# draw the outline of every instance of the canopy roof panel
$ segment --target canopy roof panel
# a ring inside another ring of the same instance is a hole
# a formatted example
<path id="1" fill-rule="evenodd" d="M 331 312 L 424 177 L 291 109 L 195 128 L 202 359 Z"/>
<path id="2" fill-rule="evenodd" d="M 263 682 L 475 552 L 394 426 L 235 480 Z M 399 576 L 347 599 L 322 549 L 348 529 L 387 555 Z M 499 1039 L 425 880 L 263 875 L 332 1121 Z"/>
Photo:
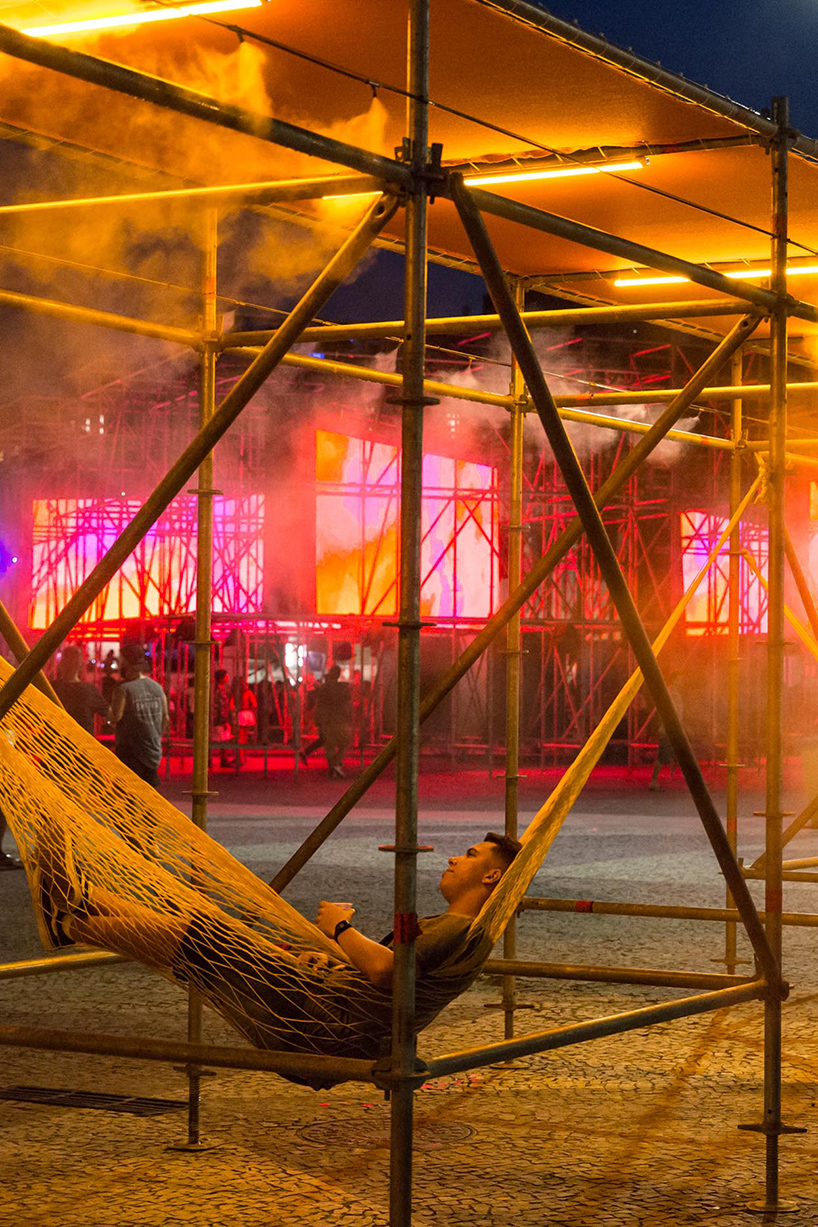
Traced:
<path id="1" fill-rule="evenodd" d="M 771 130 L 768 120 L 515 0 L 436 0 L 431 8 L 430 139 L 442 145 L 444 163 L 487 168 L 509 158 L 530 169 L 534 157 L 640 159 L 640 166 L 625 172 L 497 186 L 497 193 L 689 260 L 728 268 L 766 260 L 769 250 L 770 210 L 769 158 L 758 140 Z M 372 152 L 391 156 L 405 134 L 406 13 L 403 5 L 368 0 L 272 0 L 260 7 L 210 21 L 190 18 L 84 40 L 57 39 L 67 45 L 203 91 L 219 99 L 313 129 Z M 332 165 L 0 56 L 0 120 L 117 159 L 125 174 L 135 164 L 156 177 L 151 186 L 238 182 L 333 172 Z M 700 286 L 616 287 L 612 273 L 630 267 L 621 259 L 492 217 L 488 224 L 505 268 L 518 275 L 541 278 L 573 296 L 620 302 L 708 298 Z M 791 164 L 790 219 L 791 255 L 808 260 L 818 249 L 818 147 L 800 137 Z M 471 254 L 451 204 L 437 199 L 430 212 L 430 241 L 434 249 L 467 260 Z M 78 7 L 29 2 L 0 8 L 4 21 L 19 28 L 59 17 L 62 6 L 77 18 Z M 818 277 L 803 276 L 792 293 L 811 302 L 818 296 Z M 318 207 L 324 221 L 348 221 L 351 205 Z M 53 195 L 52 183 L 27 183 L 29 198 Z M 249 34 L 241 44 L 231 18 Z M 80 185 L 67 184 L 68 195 L 83 195 Z M 797 321 L 798 335 L 812 327 Z M 400 239 L 400 219 L 390 231 Z M 96 0 L 99 9 L 114 0 Z"/>

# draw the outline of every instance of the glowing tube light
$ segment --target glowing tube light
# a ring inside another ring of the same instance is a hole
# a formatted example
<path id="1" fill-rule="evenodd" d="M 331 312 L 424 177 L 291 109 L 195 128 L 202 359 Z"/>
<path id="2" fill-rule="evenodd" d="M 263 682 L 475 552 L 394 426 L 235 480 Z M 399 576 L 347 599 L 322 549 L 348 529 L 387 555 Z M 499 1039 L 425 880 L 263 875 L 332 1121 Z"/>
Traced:
<path id="1" fill-rule="evenodd" d="M 613 283 L 615 287 L 620 288 L 664 285 L 690 283 L 690 279 L 682 276 L 658 276 L 654 277 L 645 277 L 617 278 Z M 771 269 L 742 269 L 725 271 L 722 275 L 727 278 L 739 280 L 752 280 L 765 279 L 771 276 Z M 818 274 L 818 265 L 806 265 L 787 269 L 787 276 L 811 275 Z"/>
<path id="2" fill-rule="evenodd" d="M 25 29 L 21 31 L 28 36 L 46 38 L 58 35 L 73 34 L 140 25 L 152 22 L 164 21 L 185 17 L 235 10 L 261 7 L 263 0 L 206 0 L 200 3 L 167 7 L 41 26 Z"/>
<path id="3" fill-rule="evenodd" d="M 505 174 L 490 174 L 464 177 L 464 183 L 468 186 L 488 186 L 512 183 L 537 181 L 558 178 L 600 174 L 644 169 L 646 163 L 641 160 L 603 165 L 579 165 L 532 171 L 523 171 Z M 341 199 L 379 195 L 378 191 L 366 193 L 349 193 L 323 196 L 322 200 Z"/>
<path id="4" fill-rule="evenodd" d="M 557 168 L 526 172 L 518 172 L 496 175 L 489 174 L 465 177 L 464 181 L 467 186 L 485 186 L 579 176 L 621 172 L 633 170 L 640 170 L 645 167 L 642 161 L 630 161 L 605 165 L 575 165 Z"/>

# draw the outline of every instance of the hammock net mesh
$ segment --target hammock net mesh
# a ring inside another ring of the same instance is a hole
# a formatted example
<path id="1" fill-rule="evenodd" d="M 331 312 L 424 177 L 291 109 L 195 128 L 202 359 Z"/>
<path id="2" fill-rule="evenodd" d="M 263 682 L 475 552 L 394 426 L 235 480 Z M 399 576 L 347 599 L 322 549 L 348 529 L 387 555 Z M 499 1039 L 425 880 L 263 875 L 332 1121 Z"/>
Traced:
<path id="1" fill-rule="evenodd" d="M 338 948 L 322 932 L 119 760 L 34 687 L 29 687 L 0 725 L 0 803 L 24 861 L 43 945 L 56 945 L 48 925 L 49 895 L 61 910 L 76 902 L 78 886 L 91 906 L 85 919 L 80 895 L 80 940 L 146 963 L 173 980 L 193 984 L 205 1001 L 256 1046 L 284 1051 L 365 1058 L 378 1056 L 391 1030 L 391 993 L 373 987 L 361 973 L 346 965 L 328 970 L 307 965 L 298 957 L 319 952 L 337 960 Z M 475 978 L 492 945 L 476 931 L 455 960 L 444 962 L 418 984 L 416 1008 L 419 1030 Z M 11 666 L 0 658 L 0 684 L 11 675 Z"/>
<path id="2" fill-rule="evenodd" d="M 373 987 L 361 973 L 345 964 L 328 971 L 299 960 L 316 952 L 337 959 L 338 948 L 305 918 L 37 690 L 30 686 L 0 724 L 0 802 L 25 864 L 42 940 L 47 947 L 56 945 L 48 922 L 49 902 L 65 896 L 66 908 L 84 894 L 96 914 L 80 919 L 79 939 L 146 963 L 173 980 L 190 983 L 212 1007 L 257 1047 L 310 1054 L 370 1058 L 385 1050 L 391 1030 L 391 993 Z M 644 679 L 636 670 L 522 836 L 523 847 L 453 953 L 416 982 L 416 1023 L 419 1031 L 472 982 L 522 900 L 560 828 Z M 653 645 L 660 651 L 728 537 L 731 522 Z M 13 668 L 0 657 L 0 685 L 10 677 Z M 754 484 L 734 517 L 736 522 L 756 491 Z"/>

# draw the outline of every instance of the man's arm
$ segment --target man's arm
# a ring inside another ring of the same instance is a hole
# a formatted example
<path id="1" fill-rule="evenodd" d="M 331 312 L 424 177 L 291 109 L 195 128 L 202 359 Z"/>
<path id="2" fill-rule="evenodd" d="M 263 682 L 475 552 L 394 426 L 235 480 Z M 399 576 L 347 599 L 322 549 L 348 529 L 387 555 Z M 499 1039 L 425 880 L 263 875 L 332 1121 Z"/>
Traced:
<path id="1" fill-rule="evenodd" d="M 165 692 L 163 690 L 162 695 L 162 721 L 161 732 L 164 736 L 168 731 L 170 724 L 170 720 L 167 699 Z"/>
<path id="2" fill-rule="evenodd" d="M 115 689 L 112 696 L 110 708 L 110 719 L 112 723 L 116 724 L 123 718 L 125 707 L 125 694 L 120 685 Z"/>
<path id="3" fill-rule="evenodd" d="M 366 937 L 351 926 L 340 933 L 336 941 L 346 959 L 366 976 L 375 987 L 387 991 L 391 990 L 394 959 L 393 951 Z M 339 904 L 321 900 L 316 922 L 320 930 L 327 936 L 334 939 L 336 928 L 341 921 L 351 922 L 355 909 L 349 904 Z"/>

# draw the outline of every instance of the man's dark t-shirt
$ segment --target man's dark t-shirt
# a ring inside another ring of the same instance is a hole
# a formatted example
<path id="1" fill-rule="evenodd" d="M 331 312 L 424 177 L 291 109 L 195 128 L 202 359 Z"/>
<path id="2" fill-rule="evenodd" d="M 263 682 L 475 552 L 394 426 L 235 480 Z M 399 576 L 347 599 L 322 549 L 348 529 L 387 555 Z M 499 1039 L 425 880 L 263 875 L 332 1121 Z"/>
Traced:
<path id="1" fill-rule="evenodd" d="M 107 717 L 108 705 L 100 691 L 93 684 L 79 680 L 67 681 L 58 679 L 53 683 L 55 692 L 69 715 L 89 734 L 94 734 L 94 713 Z"/>
<path id="2" fill-rule="evenodd" d="M 219 922 L 200 916 L 190 923 L 174 964 L 175 979 L 194 984 L 205 998 L 257 1047 L 374 1060 L 388 1042 L 391 1029 L 392 992 L 374 987 L 362 972 L 347 964 L 329 970 L 309 968 L 271 946 L 264 952 L 237 944 L 235 935 Z M 479 930 L 470 934 L 474 918 L 449 913 L 420 919 L 420 934 L 416 942 L 416 1030 L 423 1030 L 450 1001 L 467 989 L 478 974 L 493 945 Z M 381 943 L 392 947 L 392 933 Z M 319 1080 L 315 1085 L 332 1085 Z"/>
<path id="3" fill-rule="evenodd" d="M 164 719 L 164 694 L 161 686 L 151 678 L 141 677 L 120 684 L 120 691 L 124 697 L 124 709 L 122 717 L 116 725 L 116 751 L 119 758 L 136 771 L 140 767 L 156 772 L 162 757 L 162 731 Z"/>

